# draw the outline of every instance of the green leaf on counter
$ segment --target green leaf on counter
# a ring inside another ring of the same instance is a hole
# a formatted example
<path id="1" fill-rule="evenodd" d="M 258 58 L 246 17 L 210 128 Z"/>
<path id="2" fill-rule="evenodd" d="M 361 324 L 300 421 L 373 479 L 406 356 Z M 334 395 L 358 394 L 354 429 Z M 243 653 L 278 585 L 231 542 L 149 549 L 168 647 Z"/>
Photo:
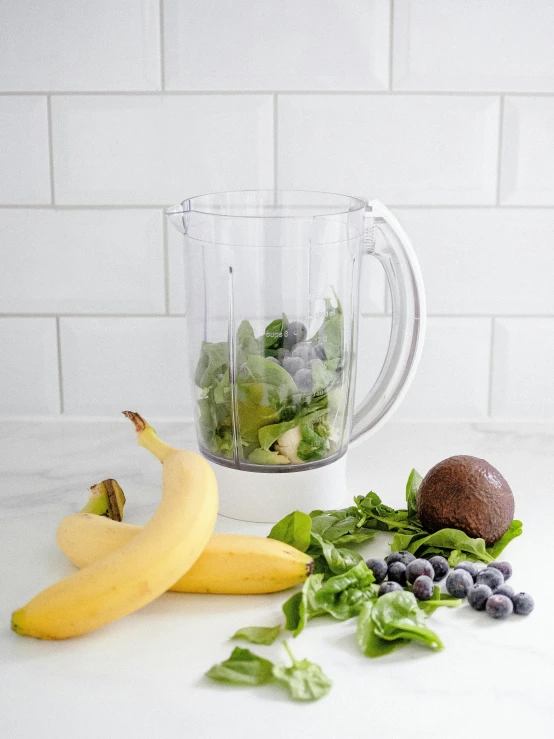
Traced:
<path id="1" fill-rule="evenodd" d="M 272 527 L 268 537 L 286 543 L 305 553 L 310 547 L 312 523 L 310 516 L 299 511 L 295 511 L 284 518 Z"/>
<path id="2" fill-rule="evenodd" d="M 358 618 L 357 637 L 360 648 L 365 655 L 371 657 L 377 657 L 390 652 L 413 641 L 417 641 L 434 650 L 442 649 L 443 645 L 436 633 L 426 627 L 424 615 L 412 593 L 405 591 L 393 591 L 363 605 Z"/>
<path id="3" fill-rule="evenodd" d="M 219 664 L 213 666 L 206 674 L 207 677 L 215 681 L 238 685 L 250 685 L 248 686 L 260 685 L 268 682 L 272 679 L 273 664 L 268 660 L 262 658 L 247 649 L 236 647 L 233 651 L 229 659 Z"/>
<path id="4" fill-rule="evenodd" d="M 314 599 L 315 606 L 340 621 L 346 620 L 358 614 L 362 604 L 369 600 L 377 597 L 376 587 L 372 587 L 374 580 L 373 574 L 361 558 L 356 565 L 342 574 L 336 575 L 327 580 L 315 594 Z"/>
<path id="5" fill-rule="evenodd" d="M 244 640 L 254 644 L 263 645 L 272 645 L 281 632 L 281 624 L 274 627 L 244 627 L 238 630 L 232 637 L 233 640 Z"/>
<path id="6" fill-rule="evenodd" d="M 291 652 L 286 642 L 283 643 L 292 662 L 292 667 L 277 665 L 273 666 L 273 677 L 286 688 L 292 699 L 302 701 L 311 701 L 320 699 L 328 693 L 332 685 L 332 681 L 326 676 L 320 666 L 305 659 L 297 660 Z"/>
<path id="7" fill-rule="evenodd" d="M 314 557 L 321 554 L 325 560 L 329 568 L 330 573 L 335 574 L 342 574 L 346 572 L 363 560 L 362 556 L 356 551 L 349 549 L 336 547 L 333 543 L 326 541 L 319 535 L 313 533 L 311 537 L 311 541 L 308 553 Z"/>
<path id="8" fill-rule="evenodd" d="M 318 616 L 322 615 L 326 612 L 315 603 L 315 597 L 317 593 L 322 586 L 324 574 L 313 574 L 308 577 L 303 586 L 302 591 L 291 596 L 283 605 L 282 609 L 286 618 L 286 623 L 285 628 L 291 632 L 295 638 L 304 628 L 309 619 Z"/>
<path id="9" fill-rule="evenodd" d="M 461 530 L 450 528 L 445 528 L 431 534 L 424 535 L 418 534 L 409 537 L 403 534 L 395 534 L 391 546 L 392 551 L 406 550 L 421 557 L 427 555 L 429 547 L 445 551 L 445 556 L 449 557 L 451 550 L 458 550 L 474 556 L 479 560 L 487 563 L 493 561 L 493 557 L 487 552 L 484 540 L 480 538 L 471 538 Z"/>
<path id="10" fill-rule="evenodd" d="M 501 538 L 499 541 L 487 548 L 487 552 L 493 559 L 497 559 L 510 541 L 522 534 L 522 522 L 514 519 L 506 533 Z"/>
<path id="11" fill-rule="evenodd" d="M 419 608 L 428 616 L 432 614 L 438 607 L 448 607 L 452 608 L 461 606 L 463 602 L 462 599 L 458 599 L 454 598 L 447 593 L 441 593 L 439 586 L 434 586 L 433 595 L 431 599 L 426 601 L 418 601 Z"/>
<path id="12" fill-rule="evenodd" d="M 417 496 L 419 488 L 423 478 L 415 469 L 412 469 L 407 482 L 406 489 L 407 512 L 408 518 L 417 517 Z"/>

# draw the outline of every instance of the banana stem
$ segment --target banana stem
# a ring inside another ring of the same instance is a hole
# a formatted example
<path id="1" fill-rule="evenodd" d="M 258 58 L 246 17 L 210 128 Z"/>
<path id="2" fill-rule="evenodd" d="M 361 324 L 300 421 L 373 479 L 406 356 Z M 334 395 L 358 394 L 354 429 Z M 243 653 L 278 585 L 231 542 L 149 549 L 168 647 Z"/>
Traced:
<path id="1" fill-rule="evenodd" d="M 133 422 L 137 435 L 138 444 L 149 451 L 162 463 L 172 454 L 179 450 L 161 441 L 158 437 L 155 431 L 138 413 L 129 411 L 123 411 L 123 414 Z"/>
<path id="2" fill-rule="evenodd" d="M 115 521 L 121 521 L 123 517 L 123 509 L 126 501 L 123 491 L 115 479 L 108 479 L 90 487 L 90 496 L 88 502 L 83 508 L 81 512 L 86 512 L 107 517 Z"/>

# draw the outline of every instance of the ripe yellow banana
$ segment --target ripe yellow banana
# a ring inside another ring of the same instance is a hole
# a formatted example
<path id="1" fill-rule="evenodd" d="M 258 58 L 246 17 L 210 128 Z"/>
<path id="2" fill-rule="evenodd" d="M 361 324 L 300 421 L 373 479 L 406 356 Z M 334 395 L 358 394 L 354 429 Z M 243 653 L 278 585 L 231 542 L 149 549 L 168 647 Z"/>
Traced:
<path id="1" fill-rule="evenodd" d="M 154 431 L 138 414 L 125 413 L 135 424 L 139 444 L 151 450 L 163 463 L 161 503 L 148 524 L 124 546 L 43 591 L 12 615 L 12 627 L 17 633 L 47 639 L 63 639 L 83 634 L 130 613 L 149 603 L 166 590 L 193 565 L 205 547 L 213 531 L 217 513 L 217 485 L 213 471 L 203 457 L 192 452 L 177 450 L 159 440 Z"/>
<path id="2" fill-rule="evenodd" d="M 212 534 L 204 550 L 191 569 L 172 585 L 171 591 L 195 593 L 252 594 L 276 592 L 305 581 L 313 568 L 313 558 L 284 543 L 257 536 L 226 534 Z M 141 527 L 115 521 L 100 515 L 84 512 L 66 516 L 60 523 L 56 536 L 58 546 L 76 567 L 85 567 L 122 547 L 139 534 Z"/>

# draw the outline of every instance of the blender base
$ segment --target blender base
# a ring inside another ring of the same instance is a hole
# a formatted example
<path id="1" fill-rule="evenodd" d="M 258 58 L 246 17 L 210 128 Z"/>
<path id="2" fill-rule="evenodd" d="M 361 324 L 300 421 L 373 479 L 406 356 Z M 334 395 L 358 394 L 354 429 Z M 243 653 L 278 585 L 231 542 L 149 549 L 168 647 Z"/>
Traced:
<path id="1" fill-rule="evenodd" d="M 335 462 L 308 470 L 303 470 L 286 474 L 243 471 L 212 463 L 212 468 L 216 476 L 219 494 L 219 514 L 227 517 L 249 522 L 274 523 L 295 510 L 299 510 L 307 513 L 316 509 L 330 509 L 340 507 L 347 496 L 346 475 L 346 454 Z"/>

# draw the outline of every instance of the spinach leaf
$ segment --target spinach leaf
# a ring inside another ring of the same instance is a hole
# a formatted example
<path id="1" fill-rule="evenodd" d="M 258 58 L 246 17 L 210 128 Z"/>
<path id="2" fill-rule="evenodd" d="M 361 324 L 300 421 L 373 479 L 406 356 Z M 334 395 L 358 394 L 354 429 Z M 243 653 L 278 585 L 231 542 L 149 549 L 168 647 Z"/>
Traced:
<path id="1" fill-rule="evenodd" d="M 199 423 L 200 434 L 202 439 L 210 451 L 214 452 L 217 450 L 216 437 L 216 432 L 218 421 L 216 411 L 216 407 L 210 395 L 198 399 L 199 414 L 198 425 Z"/>
<path id="2" fill-rule="evenodd" d="M 218 343 L 203 342 L 200 356 L 195 373 L 195 384 L 201 388 L 206 388 L 216 383 L 217 375 L 226 371 L 229 363 L 229 351 L 227 342 L 216 342 Z"/>
<path id="3" fill-rule="evenodd" d="M 433 595 L 431 599 L 427 601 L 418 601 L 419 608 L 428 616 L 432 614 L 439 607 L 445 606 L 446 607 L 457 607 L 462 605 L 463 600 L 454 598 L 447 593 L 441 593 L 440 588 L 436 586 L 433 591 Z"/>
<path id="4" fill-rule="evenodd" d="M 388 653 L 394 649 L 407 644 L 411 641 L 418 641 L 435 650 L 443 649 L 443 645 L 436 633 L 426 627 L 424 615 L 412 593 L 405 591 L 394 591 L 380 597 L 374 602 L 369 602 L 362 607 L 358 620 L 357 636 L 359 645 L 363 653 L 370 657 L 376 657 Z"/>
<path id="5" fill-rule="evenodd" d="M 362 559 L 356 565 L 346 572 L 328 579 L 315 594 L 314 599 L 315 605 L 336 619 L 341 621 L 346 620 L 358 614 L 364 602 L 377 597 L 376 589 L 371 587 L 374 582 L 374 576 Z"/>
<path id="6" fill-rule="evenodd" d="M 260 685 L 269 682 L 272 678 L 273 664 L 268 660 L 264 659 L 253 653 L 249 650 L 237 647 L 233 651 L 229 659 L 219 664 L 213 666 L 205 675 L 215 681 L 239 685 Z"/>
<path id="7" fill-rule="evenodd" d="M 271 530 L 268 537 L 288 544 L 303 552 L 307 551 L 311 542 L 311 534 L 312 522 L 310 517 L 306 514 L 299 511 L 295 511 L 284 518 L 276 524 Z"/>
<path id="8" fill-rule="evenodd" d="M 284 603 L 282 609 L 286 618 L 286 623 L 285 628 L 291 632 L 295 638 L 304 628 L 309 619 L 326 613 L 315 602 L 315 595 L 322 586 L 323 578 L 323 574 L 312 574 L 307 579 L 304 584 L 301 592 L 295 594 Z"/>
<path id="9" fill-rule="evenodd" d="M 357 625 L 357 641 L 361 651 L 367 657 L 374 658 L 386 655 L 405 645 L 409 644 L 410 640 L 400 638 L 392 641 L 388 641 L 377 635 L 372 617 L 374 605 L 374 601 L 369 601 L 362 606 L 358 616 Z"/>
<path id="10" fill-rule="evenodd" d="M 274 627 L 244 627 L 240 629 L 233 635 L 232 639 L 237 640 L 241 639 L 254 644 L 265 645 L 272 645 L 281 632 L 281 624 Z"/>
<path id="11" fill-rule="evenodd" d="M 418 535 L 414 537 L 413 536 L 409 542 L 405 537 L 396 535 L 393 539 L 391 546 L 393 551 L 397 551 L 397 547 L 405 549 L 413 554 L 417 553 L 420 557 L 426 555 L 426 548 L 433 547 L 449 551 L 454 550 L 460 550 L 475 556 L 480 560 L 486 563 L 493 561 L 494 558 L 487 552 L 484 540 L 479 538 L 472 538 L 459 529 L 446 528 L 422 537 Z"/>
<path id="12" fill-rule="evenodd" d="M 494 559 L 498 558 L 509 542 L 513 539 L 522 534 L 522 522 L 514 519 L 506 533 L 501 538 L 499 541 L 487 548 L 488 554 Z"/>
<path id="13" fill-rule="evenodd" d="M 301 439 L 296 452 L 299 459 L 306 461 L 313 461 L 321 459 L 325 457 L 328 451 L 329 445 L 328 441 L 330 429 L 323 423 L 313 424 L 309 422 L 303 421 L 300 424 Z"/>
<path id="14" fill-rule="evenodd" d="M 237 362 L 239 367 L 252 355 L 260 355 L 261 353 L 258 341 L 255 336 L 253 328 L 248 320 L 243 320 L 237 330 L 236 344 Z"/>
<path id="15" fill-rule="evenodd" d="M 274 352 L 283 347 L 285 332 L 288 326 L 288 320 L 284 313 L 282 317 L 273 321 L 266 327 L 263 338 L 263 343 L 266 356 L 268 355 L 268 351 Z"/>
<path id="16" fill-rule="evenodd" d="M 305 659 L 296 660 L 285 641 L 285 646 L 293 665 L 289 667 L 278 665 L 273 666 L 273 677 L 286 688 L 293 699 L 301 701 L 310 701 L 319 699 L 328 693 L 332 685 L 331 680 L 325 675 L 320 666 Z"/>
<path id="17" fill-rule="evenodd" d="M 337 547 L 332 543 L 323 539 L 320 535 L 312 533 L 310 545 L 308 553 L 315 557 L 322 555 L 325 560 L 331 574 L 342 574 L 346 572 L 363 560 L 362 556 L 357 552 L 350 549 Z"/>
<path id="18" fill-rule="evenodd" d="M 261 448 L 268 451 L 281 435 L 304 423 L 311 423 L 319 420 L 327 413 L 326 408 L 322 408 L 311 411 L 302 413 L 298 413 L 295 417 L 290 420 L 265 426 L 260 429 L 258 433 L 258 437 Z"/>
<path id="19" fill-rule="evenodd" d="M 408 518 L 417 517 L 417 496 L 420 485 L 423 479 L 421 475 L 413 468 L 407 481 L 406 490 L 407 512 Z"/>
<path id="20" fill-rule="evenodd" d="M 343 323 L 343 314 L 341 305 L 335 295 L 337 306 L 333 306 L 331 299 L 325 299 L 325 316 L 322 325 L 312 341 L 315 343 L 322 343 L 324 348 L 327 360 L 331 360 L 341 358 L 342 354 L 344 330 Z"/>

